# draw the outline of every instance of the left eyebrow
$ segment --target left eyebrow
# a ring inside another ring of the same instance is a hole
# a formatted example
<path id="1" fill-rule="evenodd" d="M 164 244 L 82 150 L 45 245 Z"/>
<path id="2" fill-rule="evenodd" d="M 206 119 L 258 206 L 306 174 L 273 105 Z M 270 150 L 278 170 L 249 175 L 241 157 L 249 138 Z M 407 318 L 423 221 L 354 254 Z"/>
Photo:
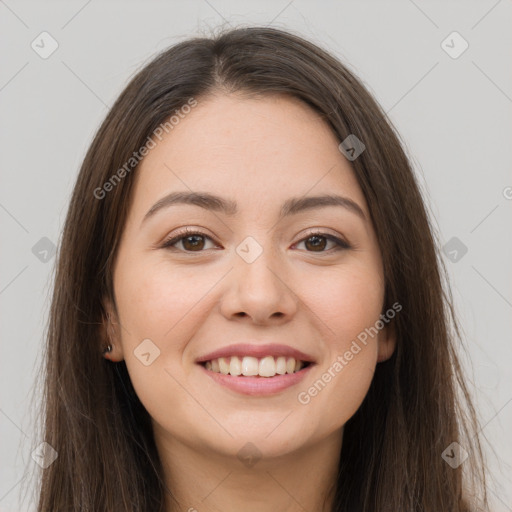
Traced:
<path id="1" fill-rule="evenodd" d="M 159 200 L 149 209 L 142 220 L 141 224 L 161 210 L 177 204 L 191 204 L 212 211 L 220 212 L 232 217 L 239 212 L 236 201 L 224 198 L 204 192 L 172 192 Z M 319 196 L 307 196 L 287 199 L 282 206 L 279 216 L 279 220 L 287 216 L 294 215 L 304 211 L 319 208 L 334 206 L 342 207 L 355 214 L 360 217 L 363 221 L 366 221 L 366 216 L 361 207 L 354 201 L 346 197 L 335 195 L 323 195 Z"/>
<path id="2" fill-rule="evenodd" d="M 366 217 L 364 212 L 362 209 L 356 202 L 349 198 L 337 195 L 323 195 L 319 196 L 308 196 L 296 198 L 292 198 L 286 201 L 281 208 L 280 219 L 284 218 L 286 216 L 317 208 L 335 206 L 342 207 L 355 214 L 360 217 L 363 221 L 366 221 Z"/>

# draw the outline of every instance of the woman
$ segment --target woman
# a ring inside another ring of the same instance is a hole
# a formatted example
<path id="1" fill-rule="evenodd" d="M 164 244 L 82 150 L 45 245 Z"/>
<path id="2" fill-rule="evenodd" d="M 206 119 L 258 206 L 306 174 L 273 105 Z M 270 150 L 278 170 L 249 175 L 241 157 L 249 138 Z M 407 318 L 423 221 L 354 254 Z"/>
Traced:
<path id="1" fill-rule="evenodd" d="M 362 85 L 336 58 L 298 36 L 277 29 L 253 27 L 231 30 L 212 38 L 190 39 L 163 52 L 133 78 L 107 116 L 86 155 L 73 194 L 61 244 L 49 327 L 45 397 L 45 439 L 59 456 L 43 471 L 39 510 L 165 511 L 262 510 L 460 512 L 486 506 L 485 483 L 475 418 L 454 348 L 458 333 L 432 229 L 413 173 L 389 120 Z"/>

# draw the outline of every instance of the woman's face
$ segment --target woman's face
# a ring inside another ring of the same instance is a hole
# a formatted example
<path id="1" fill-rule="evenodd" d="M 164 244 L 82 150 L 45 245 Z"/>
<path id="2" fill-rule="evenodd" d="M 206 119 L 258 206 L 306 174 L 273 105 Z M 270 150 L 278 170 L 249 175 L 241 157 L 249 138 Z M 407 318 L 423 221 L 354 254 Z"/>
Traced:
<path id="1" fill-rule="evenodd" d="M 378 325 L 383 306 L 384 284 L 381 256 L 365 199 L 348 161 L 338 149 L 339 142 L 317 114 L 298 100 L 281 97 L 247 99 L 233 95 L 220 95 L 203 99 L 145 157 L 138 169 L 135 191 L 113 271 L 118 326 L 115 330 L 113 361 L 125 360 L 135 391 L 152 418 L 156 438 L 181 443 L 205 453 L 234 456 L 250 441 L 264 457 L 280 456 L 342 434 L 342 426 L 354 414 L 366 396 L 377 362 L 390 356 L 394 346 L 394 336 L 387 326 L 371 337 L 366 330 Z M 215 196 L 216 200 L 170 201 L 175 193 Z M 310 199 L 321 196 L 341 196 L 337 205 Z M 308 361 L 309 365 L 293 374 L 301 365 L 295 360 Z M 183 239 L 165 243 L 180 235 Z"/>

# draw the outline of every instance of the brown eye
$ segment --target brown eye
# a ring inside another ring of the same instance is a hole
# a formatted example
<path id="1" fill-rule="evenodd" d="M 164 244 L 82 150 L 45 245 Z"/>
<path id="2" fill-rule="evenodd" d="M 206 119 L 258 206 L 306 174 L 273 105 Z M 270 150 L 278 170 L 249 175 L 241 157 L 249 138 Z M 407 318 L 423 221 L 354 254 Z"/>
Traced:
<path id="1" fill-rule="evenodd" d="M 187 250 L 195 251 L 196 250 L 201 250 L 204 246 L 204 237 L 201 235 L 192 235 L 182 238 L 183 247 Z"/>
<path id="2" fill-rule="evenodd" d="M 310 235 L 299 243 L 304 243 L 308 252 L 313 252 L 322 253 L 331 251 L 335 251 L 343 249 L 349 249 L 350 245 L 346 242 L 332 235 L 324 233 L 315 233 Z M 331 249 L 325 250 L 328 242 L 332 242 L 335 246 Z"/>
<path id="3" fill-rule="evenodd" d="M 161 248 L 168 248 L 172 250 L 176 249 L 176 250 L 184 252 L 202 252 L 205 248 L 206 241 L 212 239 L 201 232 L 186 231 L 186 232 L 176 236 L 164 242 Z M 176 247 L 179 243 L 181 243 L 183 247 Z"/>
<path id="4" fill-rule="evenodd" d="M 309 250 L 310 247 L 313 251 L 323 251 L 323 250 L 327 244 L 327 240 L 326 237 L 315 235 L 306 239 L 306 246 Z"/>

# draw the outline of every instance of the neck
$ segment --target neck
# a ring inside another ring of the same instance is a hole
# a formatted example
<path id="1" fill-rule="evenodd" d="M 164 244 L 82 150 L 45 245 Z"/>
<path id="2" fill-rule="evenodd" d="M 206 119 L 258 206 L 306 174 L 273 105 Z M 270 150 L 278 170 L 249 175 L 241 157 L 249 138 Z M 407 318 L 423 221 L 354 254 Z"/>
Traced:
<path id="1" fill-rule="evenodd" d="M 191 512 L 240 512 L 266 512 L 271 509 L 286 512 L 313 510 L 320 512 L 331 512 L 335 492 L 342 438 L 342 431 L 336 431 L 328 438 L 292 453 L 271 458 L 266 457 L 258 458 L 255 447 L 246 447 L 248 457 L 241 460 L 236 456 L 209 451 L 201 447 L 187 445 L 168 435 L 159 433 L 155 428 L 155 439 L 164 470 L 164 477 L 168 488 L 174 499 L 168 494 L 166 498 L 166 512 L 184 511 Z"/>

